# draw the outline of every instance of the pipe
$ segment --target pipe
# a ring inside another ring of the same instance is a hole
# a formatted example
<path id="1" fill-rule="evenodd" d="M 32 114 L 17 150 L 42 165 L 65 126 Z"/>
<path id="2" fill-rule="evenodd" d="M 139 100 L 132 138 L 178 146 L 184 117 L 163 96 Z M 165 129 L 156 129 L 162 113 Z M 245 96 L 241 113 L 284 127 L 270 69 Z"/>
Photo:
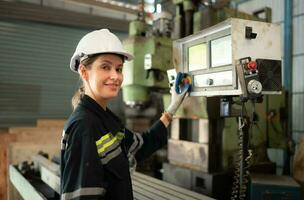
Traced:
<path id="1" fill-rule="evenodd" d="M 284 15 L 284 85 L 288 92 L 292 93 L 292 43 L 293 39 L 292 28 L 292 20 L 293 18 L 292 13 L 293 1 L 289 0 L 285 0 L 284 5 L 285 12 Z"/>
<path id="2" fill-rule="evenodd" d="M 288 114 L 287 131 L 287 135 L 289 139 L 289 156 L 289 160 L 292 153 L 291 140 L 292 142 L 292 108 L 293 110 L 292 103 L 293 89 L 292 85 L 293 81 L 292 77 L 293 71 L 292 63 L 293 55 L 292 56 L 293 49 L 292 45 L 293 39 L 293 31 L 292 27 L 293 13 L 293 1 L 291 0 L 284 0 L 284 10 L 285 8 L 284 15 L 284 85 L 288 95 L 288 100 L 287 98 L 288 104 Z M 288 174 L 289 171 L 290 173 L 290 160 L 289 162 L 287 158 L 286 163 L 286 169 L 284 174 Z"/>

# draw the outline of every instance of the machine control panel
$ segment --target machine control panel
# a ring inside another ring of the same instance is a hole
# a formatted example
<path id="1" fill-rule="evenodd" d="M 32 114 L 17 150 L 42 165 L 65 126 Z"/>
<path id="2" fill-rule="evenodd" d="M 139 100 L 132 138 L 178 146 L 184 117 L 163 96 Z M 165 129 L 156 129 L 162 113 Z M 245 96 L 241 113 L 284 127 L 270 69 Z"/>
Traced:
<path id="1" fill-rule="evenodd" d="M 273 94 L 280 93 L 281 85 L 281 50 L 280 25 L 256 21 L 231 18 L 216 25 L 203 30 L 195 34 L 177 40 L 173 42 L 173 54 L 174 66 L 176 70 L 188 74 L 192 76 L 193 84 L 190 96 L 228 96 L 241 95 L 246 96 L 250 95 Z M 251 57 L 249 60 L 243 59 Z"/>

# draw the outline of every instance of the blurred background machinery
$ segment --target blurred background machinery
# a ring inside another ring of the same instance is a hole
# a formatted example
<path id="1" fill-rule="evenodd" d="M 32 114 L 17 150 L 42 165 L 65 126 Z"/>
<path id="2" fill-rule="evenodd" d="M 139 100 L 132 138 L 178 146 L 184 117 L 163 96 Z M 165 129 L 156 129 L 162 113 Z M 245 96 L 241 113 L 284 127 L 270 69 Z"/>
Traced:
<path id="1" fill-rule="evenodd" d="M 168 81 L 166 71 L 173 67 L 172 60 L 172 39 L 170 38 L 171 26 L 171 14 L 164 12 L 154 14 L 153 24 L 151 25 L 147 24 L 144 19 L 144 13 L 143 16 L 139 16 L 137 20 L 130 22 L 129 29 L 129 37 L 124 42 L 124 47 L 131 53 L 136 56 L 134 60 L 125 64 L 123 71 L 125 77 L 123 85 L 123 100 L 127 106 L 134 108 L 144 108 L 151 104 L 151 91 L 162 92 L 168 92 Z"/>
<path id="2" fill-rule="evenodd" d="M 123 41 L 124 46 L 126 50 L 135 55 L 135 59 L 130 62 L 125 63 L 123 70 L 124 76 L 124 80 L 122 90 L 123 98 L 122 98 L 125 105 L 124 110 L 125 120 L 128 127 L 137 132 L 142 132 L 150 127 L 154 121 L 158 119 L 163 109 L 162 94 L 169 92 L 167 73 L 167 70 L 173 68 L 172 59 L 172 40 L 170 36 L 172 29 L 172 15 L 167 12 L 154 13 L 152 16 L 152 24 L 148 24 L 146 21 L 146 13 L 142 11 L 138 14 L 138 18 L 129 24 L 129 37 Z M 166 159 L 166 155 L 163 149 L 143 163 L 139 164 L 138 169 L 154 176 L 161 177 L 159 170 L 161 167 L 162 160 Z"/>
<path id="3" fill-rule="evenodd" d="M 206 193 L 220 199 L 228 199 L 230 194 L 231 169 L 239 158 L 237 152 L 240 144 L 238 120 L 234 118 L 239 116 L 242 108 L 241 101 L 236 95 L 245 95 L 246 88 L 241 88 L 242 84 L 239 71 L 237 71 L 238 59 L 250 56 L 255 59 L 259 58 L 274 59 L 273 63 L 259 64 L 259 68 L 254 70 L 260 73 L 260 80 L 263 86 L 263 93 L 277 93 L 281 91 L 281 75 L 279 31 L 279 26 L 271 26 L 265 23 L 235 19 L 231 19 L 197 33 L 174 42 L 173 48 L 174 64 L 178 71 L 182 71 L 191 74 L 193 78 L 193 87 L 190 99 L 186 102 L 173 125 L 171 138 L 168 145 L 168 154 L 169 164 L 164 165 L 164 176 L 167 180 L 201 192 Z M 250 132 L 247 141 L 252 157 L 250 164 L 252 171 L 268 173 L 275 173 L 275 164 L 270 161 L 267 155 L 267 149 L 269 145 L 269 131 L 267 125 L 270 121 L 261 115 L 267 116 L 266 100 L 260 104 L 255 104 L 257 100 L 247 104 L 244 108 L 251 119 Z M 247 31 L 251 26 L 256 38 L 246 37 Z M 277 144 L 286 145 L 284 135 L 281 131 L 281 141 L 276 140 Z M 174 174 L 183 172 L 179 179 L 175 178 Z M 276 112 L 284 105 L 280 102 Z M 250 72 L 250 80 L 255 74 Z M 221 96 L 221 98 L 213 96 Z"/>

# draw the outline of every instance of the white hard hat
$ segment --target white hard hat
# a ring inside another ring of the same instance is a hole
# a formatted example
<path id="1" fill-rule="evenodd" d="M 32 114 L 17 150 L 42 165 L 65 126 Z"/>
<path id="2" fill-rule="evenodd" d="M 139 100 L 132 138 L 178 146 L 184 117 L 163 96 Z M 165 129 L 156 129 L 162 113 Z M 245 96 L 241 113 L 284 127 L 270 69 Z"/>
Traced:
<path id="1" fill-rule="evenodd" d="M 87 34 L 80 40 L 72 57 L 71 58 L 70 63 L 70 67 L 72 71 L 77 72 L 80 62 L 81 58 L 89 55 L 103 53 L 111 53 L 118 54 L 123 56 L 129 61 L 133 59 L 133 55 L 132 55 L 125 50 L 124 49 L 121 42 L 117 36 L 112 33 L 107 29 L 99 29 L 101 30 L 96 30 L 91 32 Z"/>

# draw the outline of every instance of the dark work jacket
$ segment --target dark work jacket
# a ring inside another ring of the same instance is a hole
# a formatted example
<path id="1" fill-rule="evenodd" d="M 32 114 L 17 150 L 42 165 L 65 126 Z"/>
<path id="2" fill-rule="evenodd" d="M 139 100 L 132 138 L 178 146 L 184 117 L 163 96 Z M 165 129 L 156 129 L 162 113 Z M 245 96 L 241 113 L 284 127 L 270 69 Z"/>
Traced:
<path id="1" fill-rule="evenodd" d="M 163 123 L 159 120 L 147 131 L 143 134 L 135 133 L 125 128 L 117 116 L 114 115 L 108 108 L 105 110 L 96 102 L 90 97 L 85 95 L 69 118 L 64 127 L 61 145 L 61 199 L 96 199 L 119 200 L 129 200 L 133 199 L 132 187 L 128 159 L 131 157 L 135 157 L 137 161 L 145 159 L 158 149 L 165 145 L 167 141 L 167 130 Z"/>

